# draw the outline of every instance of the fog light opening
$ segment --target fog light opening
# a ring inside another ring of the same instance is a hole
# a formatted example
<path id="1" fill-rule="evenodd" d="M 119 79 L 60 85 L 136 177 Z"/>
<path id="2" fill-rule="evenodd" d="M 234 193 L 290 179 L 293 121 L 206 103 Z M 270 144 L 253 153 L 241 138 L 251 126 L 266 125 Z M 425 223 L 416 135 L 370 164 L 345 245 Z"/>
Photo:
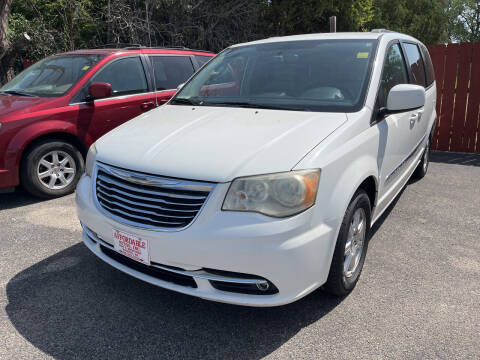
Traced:
<path id="1" fill-rule="evenodd" d="M 264 282 L 266 283 L 260 283 L 256 284 L 257 289 L 261 291 L 267 291 L 269 288 L 270 287 L 268 282 Z"/>

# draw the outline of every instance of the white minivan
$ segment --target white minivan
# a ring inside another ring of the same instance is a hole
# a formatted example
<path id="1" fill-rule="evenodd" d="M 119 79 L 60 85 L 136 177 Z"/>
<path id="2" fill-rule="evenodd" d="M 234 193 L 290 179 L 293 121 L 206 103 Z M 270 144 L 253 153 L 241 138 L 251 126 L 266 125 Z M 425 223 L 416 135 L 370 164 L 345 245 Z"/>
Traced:
<path id="1" fill-rule="evenodd" d="M 366 256 L 370 229 L 412 176 L 420 178 L 426 174 L 429 160 L 429 145 L 436 121 L 436 89 L 432 62 L 425 46 L 411 36 L 383 30 L 364 33 L 332 33 L 280 37 L 231 46 L 210 61 L 186 83 L 169 103 L 126 123 L 99 139 L 89 150 L 85 173 L 78 185 L 76 197 L 79 218 L 83 228 L 83 242 L 97 256 L 117 269 L 154 285 L 211 300 L 251 306 L 272 306 L 285 304 L 299 299 L 321 286 L 337 295 L 347 295 L 358 281 Z"/>

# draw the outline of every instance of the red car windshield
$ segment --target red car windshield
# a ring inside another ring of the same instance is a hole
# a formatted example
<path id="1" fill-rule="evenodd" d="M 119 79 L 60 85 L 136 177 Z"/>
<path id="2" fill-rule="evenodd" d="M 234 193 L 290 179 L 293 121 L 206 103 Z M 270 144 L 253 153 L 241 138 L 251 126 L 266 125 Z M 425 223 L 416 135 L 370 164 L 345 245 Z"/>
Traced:
<path id="1" fill-rule="evenodd" d="M 100 54 L 90 54 L 86 55 L 71 55 L 55 56 L 44 59 L 38 62 L 25 70 L 9 82 L 0 88 L 0 93 L 5 93 L 15 95 L 49 97 L 56 97 L 61 96 L 71 89 L 74 84 L 92 67 L 100 61 L 104 56 Z"/>

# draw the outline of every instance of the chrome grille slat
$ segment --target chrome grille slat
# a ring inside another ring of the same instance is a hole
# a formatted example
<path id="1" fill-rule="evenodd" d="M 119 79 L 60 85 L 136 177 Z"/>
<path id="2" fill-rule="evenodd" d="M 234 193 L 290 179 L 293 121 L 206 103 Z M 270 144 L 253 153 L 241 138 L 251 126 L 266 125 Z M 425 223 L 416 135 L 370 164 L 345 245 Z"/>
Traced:
<path id="1" fill-rule="evenodd" d="M 193 196 L 183 195 L 165 192 L 148 190 L 138 187 L 134 187 L 122 183 L 102 175 L 98 175 L 98 179 L 105 182 L 133 191 L 139 192 L 151 195 L 168 197 L 175 198 L 187 199 L 196 200 L 203 200 L 208 196 Z"/>
<path id="2" fill-rule="evenodd" d="M 97 163 L 94 172 L 94 197 L 97 207 L 109 216 L 120 222 L 140 228 L 159 230 L 179 230 L 188 226 L 195 220 L 213 189 L 215 185 L 210 183 L 186 181 L 145 174 L 112 167 L 108 165 Z"/>
<path id="3" fill-rule="evenodd" d="M 97 194 L 97 197 L 107 203 L 111 205 L 115 205 L 120 207 L 128 211 L 132 211 L 136 213 L 140 212 L 146 214 L 152 215 L 160 217 L 172 218 L 181 219 L 191 219 L 196 215 L 188 216 L 175 216 L 164 214 L 162 214 L 158 212 L 147 210 L 139 210 L 128 206 L 123 204 L 118 201 L 111 201 L 99 194 Z"/>
<path id="4" fill-rule="evenodd" d="M 113 198 L 122 202 L 124 202 L 128 203 L 132 205 L 136 205 L 142 207 L 146 207 L 154 209 L 162 210 L 170 212 L 191 213 L 195 213 L 199 210 L 197 209 L 186 210 L 182 209 L 176 209 L 163 207 L 159 205 L 153 205 L 145 203 L 142 203 L 126 199 L 113 194 L 109 194 L 105 191 L 98 187 L 97 190 L 97 196 L 99 196 L 99 194 L 103 194 L 105 196 Z"/>
<path id="5" fill-rule="evenodd" d="M 196 206 L 201 207 L 203 204 L 203 202 L 199 203 L 187 203 L 171 202 L 161 199 L 150 198 L 142 196 L 134 195 L 131 194 L 115 188 L 106 188 L 105 185 L 101 184 L 102 183 L 97 182 L 97 190 L 104 188 L 108 191 L 112 191 L 125 196 L 132 197 L 133 197 L 140 200 L 144 200 L 152 202 L 156 202 L 161 203 L 166 205 L 187 206 Z"/>
<path id="6" fill-rule="evenodd" d="M 129 213 L 108 206 L 101 202 L 102 206 L 112 211 L 126 215 L 126 216 L 141 220 L 145 220 L 156 223 L 170 225 L 181 225 L 184 223 L 182 222 L 173 222 L 159 221 L 145 216 L 133 215 Z"/>

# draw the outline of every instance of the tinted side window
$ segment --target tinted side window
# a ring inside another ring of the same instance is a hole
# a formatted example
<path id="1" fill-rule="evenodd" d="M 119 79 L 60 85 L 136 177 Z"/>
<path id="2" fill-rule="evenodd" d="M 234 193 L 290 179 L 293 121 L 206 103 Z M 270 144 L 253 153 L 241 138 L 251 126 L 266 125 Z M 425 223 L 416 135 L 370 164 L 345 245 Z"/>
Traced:
<path id="1" fill-rule="evenodd" d="M 176 89 L 179 84 L 183 83 L 195 72 L 190 58 L 186 56 L 151 56 L 150 58 L 152 62 L 154 71 L 156 87 L 157 90 L 161 90 Z"/>
<path id="2" fill-rule="evenodd" d="M 131 94 L 147 92 L 148 90 L 146 79 L 142 63 L 139 57 L 128 57 L 115 61 L 104 68 L 93 78 L 92 82 L 102 82 L 109 83 L 112 88 L 112 96 L 115 96 Z"/>
<path id="3" fill-rule="evenodd" d="M 383 68 L 379 94 L 377 99 L 378 107 L 385 107 L 388 94 L 392 87 L 399 84 L 404 84 L 408 83 L 407 71 L 405 65 L 405 64 L 399 44 L 393 44 L 387 52 Z"/>
<path id="4" fill-rule="evenodd" d="M 425 72 L 423 62 L 417 45 L 409 43 L 404 43 L 404 46 L 406 54 L 413 78 L 410 82 L 417 85 L 426 86 L 425 76 Z"/>
<path id="5" fill-rule="evenodd" d="M 431 58 L 427 49 L 424 45 L 420 45 L 424 60 L 426 69 L 426 80 L 427 86 L 431 85 L 435 80 L 435 76 L 434 69 L 431 59 Z"/>
<path id="6" fill-rule="evenodd" d="M 213 57 L 207 56 L 195 55 L 195 57 L 200 67 L 202 66 L 212 58 Z"/>

